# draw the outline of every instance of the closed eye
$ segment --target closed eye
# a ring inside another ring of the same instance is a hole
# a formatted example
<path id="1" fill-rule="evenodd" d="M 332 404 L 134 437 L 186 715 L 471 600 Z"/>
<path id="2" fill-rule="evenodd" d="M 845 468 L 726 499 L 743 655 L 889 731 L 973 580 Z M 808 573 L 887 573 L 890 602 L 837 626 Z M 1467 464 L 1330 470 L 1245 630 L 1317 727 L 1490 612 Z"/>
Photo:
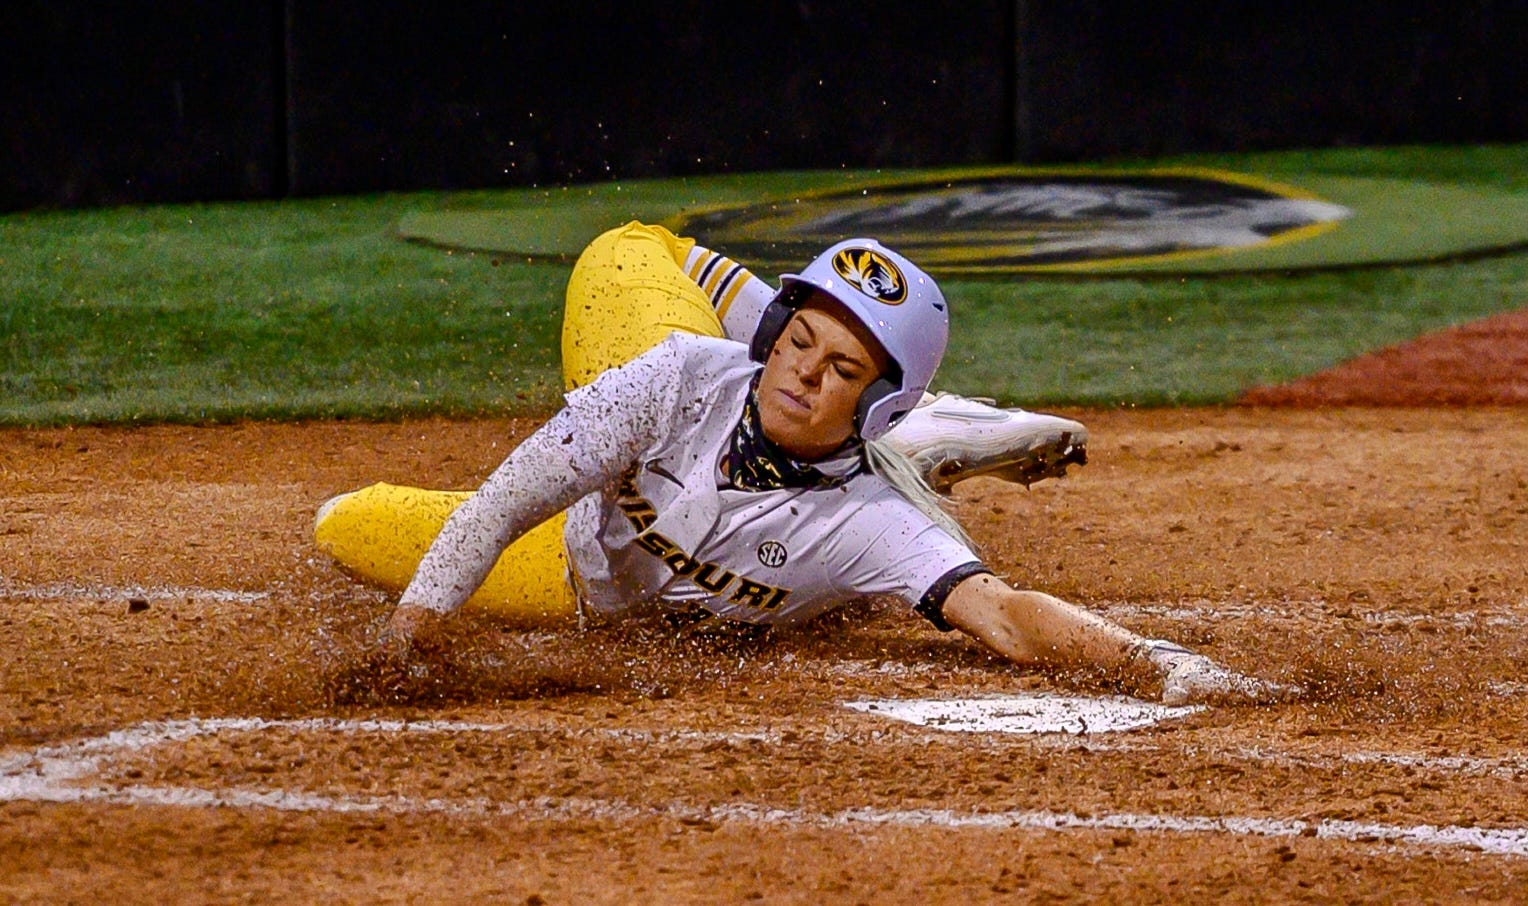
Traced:
<path id="1" fill-rule="evenodd" d="M 816 342 L 816 336 L 810 325 L 798 317 L 791 322 L 790 339 L 796 349 L 807 349 Z"/>

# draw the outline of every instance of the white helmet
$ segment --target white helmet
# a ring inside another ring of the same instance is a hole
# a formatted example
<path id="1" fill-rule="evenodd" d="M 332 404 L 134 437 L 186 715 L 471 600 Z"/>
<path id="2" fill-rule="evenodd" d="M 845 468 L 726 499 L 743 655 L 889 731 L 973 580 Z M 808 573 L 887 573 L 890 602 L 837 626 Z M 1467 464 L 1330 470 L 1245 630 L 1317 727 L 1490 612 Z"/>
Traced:
<path id="1" fill-rule="evenodd" d="M 791 317 L 816 288 L 839 302 L 872 333 L 893 362 L 893 369 L 865 390 L 859 402 L 856 420 L 858 435 L 866 441 L 881 437 L 919 402 L 942 358 L 948 338 L 948 305 L 933 279 L 914 264 L 874 240 L 859 238 L 836 243 L 811 262 L 800 274 L 782 275 L 780 290 L 764 311 L 750 346 L 751 359 L 764 363 Z"/>

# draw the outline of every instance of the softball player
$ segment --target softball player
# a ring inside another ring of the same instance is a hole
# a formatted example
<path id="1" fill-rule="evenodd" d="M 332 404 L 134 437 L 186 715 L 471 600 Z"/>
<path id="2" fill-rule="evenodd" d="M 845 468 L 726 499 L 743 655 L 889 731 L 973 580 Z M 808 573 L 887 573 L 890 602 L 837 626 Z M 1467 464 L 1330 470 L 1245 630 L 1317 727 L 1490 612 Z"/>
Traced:
<path id="1" fill-rule="evenodd" d="M 379 485 L 333 499 L 321 509 L 314 529 L 318 545 L 363 579 L 404 591 L 388 623 L 387 644 L 401 650 L 444 616 L 470 602 L 522 623 L 609 620 L 653 610 L 714 621 L 770 626 L 800 623 L 862 595 L 895 595 L 942 630 L 960 630 L 1012 662 L 1114 668 L 1149 665 L 1160 678 L 1164 702 L 1280 698 L 1288 689 L 1235 673 L 1170 642 L 1145 639 L 1089 612 L 1040 592 L 1015 590 L 991 574 L 909 461 L 883 440 L 921 402 L 944 351 L 948 332 L 947 304 L 933 280 L 899 254 L 863 238 L 838 243 L 768 294 L 741 266 L 660 228 L 633 223 L 601 235 L 579 258 L 568 284 L 562 347 L 567 405 L 515 449 L 475 494 L 453 494 Z"/>

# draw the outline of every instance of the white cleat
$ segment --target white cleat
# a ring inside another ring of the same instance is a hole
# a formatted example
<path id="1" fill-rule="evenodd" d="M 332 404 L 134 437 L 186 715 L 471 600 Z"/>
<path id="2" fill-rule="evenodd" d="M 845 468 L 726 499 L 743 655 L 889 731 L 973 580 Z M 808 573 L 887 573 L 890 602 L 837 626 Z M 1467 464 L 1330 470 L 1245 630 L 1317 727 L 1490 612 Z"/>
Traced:
<path id="1" fill-rule="evenodd" d="M 1087 430 L 1079 421 L 1019 409 L 998 409 L 991 400 L 974 399 L 942 392 L 928 395 L 883 438 L 895 450 L 910 459 L 936 491 L 945 492 L 958 481 L 984 474 L 1028 486 L 1043 479 L 1064 476 L 1068 466 L 1086 464 Z"/>

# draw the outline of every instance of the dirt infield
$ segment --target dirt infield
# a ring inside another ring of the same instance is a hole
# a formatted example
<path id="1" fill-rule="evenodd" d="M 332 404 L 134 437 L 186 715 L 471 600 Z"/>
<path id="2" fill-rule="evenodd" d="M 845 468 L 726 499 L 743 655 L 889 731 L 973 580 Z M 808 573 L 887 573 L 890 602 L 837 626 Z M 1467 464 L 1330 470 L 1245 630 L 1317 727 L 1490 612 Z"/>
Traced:
<path id="1" fill-rule="evenodd" d="M 980 479 L 957 488 L 960 512 L 992 564 L 1018 582 L 1069 597 L 1143 632 L 1185 640 L 1245 670 L 1310 684 L 1310 700 L 1270 709 L 1213 709 L 1128 733 L 960 734 L 846 709 L 846 701 L 1119 691 L 1103 679 L 1008 668 L 881 601 L 857 606 L 844 618 L 768 640 L 675 639 L 649 626 L 552 636 L 463 620 L 451 664 L 405 703 L 362 702 L 335 682 L 387 612 L 388 601 L 340 576 L 308 543 L 311 514 L 327 496 L 378 480 L 470 488 L 531 425 L 497 421 L 0 431 L 0 902 L 163 902 L 240 900 L 589 902 L 1346 901 L 1520 901 L 1528 872 L 1528 682 L 1528 408 L 1247 408 L 1072 413 L 1090 424 L 1092 463 L 1073 476 L 1027 490 Z"/>
<path id="2" fill-rule="evenodd" d="M 1528 405 L 1528 309 L 1495 316 L 1359 357 L 1340 366 L 1283 386 L 1255 388 L 1244 395 L 1243 402 L 1252 405 L 1344 406 Z"/>

